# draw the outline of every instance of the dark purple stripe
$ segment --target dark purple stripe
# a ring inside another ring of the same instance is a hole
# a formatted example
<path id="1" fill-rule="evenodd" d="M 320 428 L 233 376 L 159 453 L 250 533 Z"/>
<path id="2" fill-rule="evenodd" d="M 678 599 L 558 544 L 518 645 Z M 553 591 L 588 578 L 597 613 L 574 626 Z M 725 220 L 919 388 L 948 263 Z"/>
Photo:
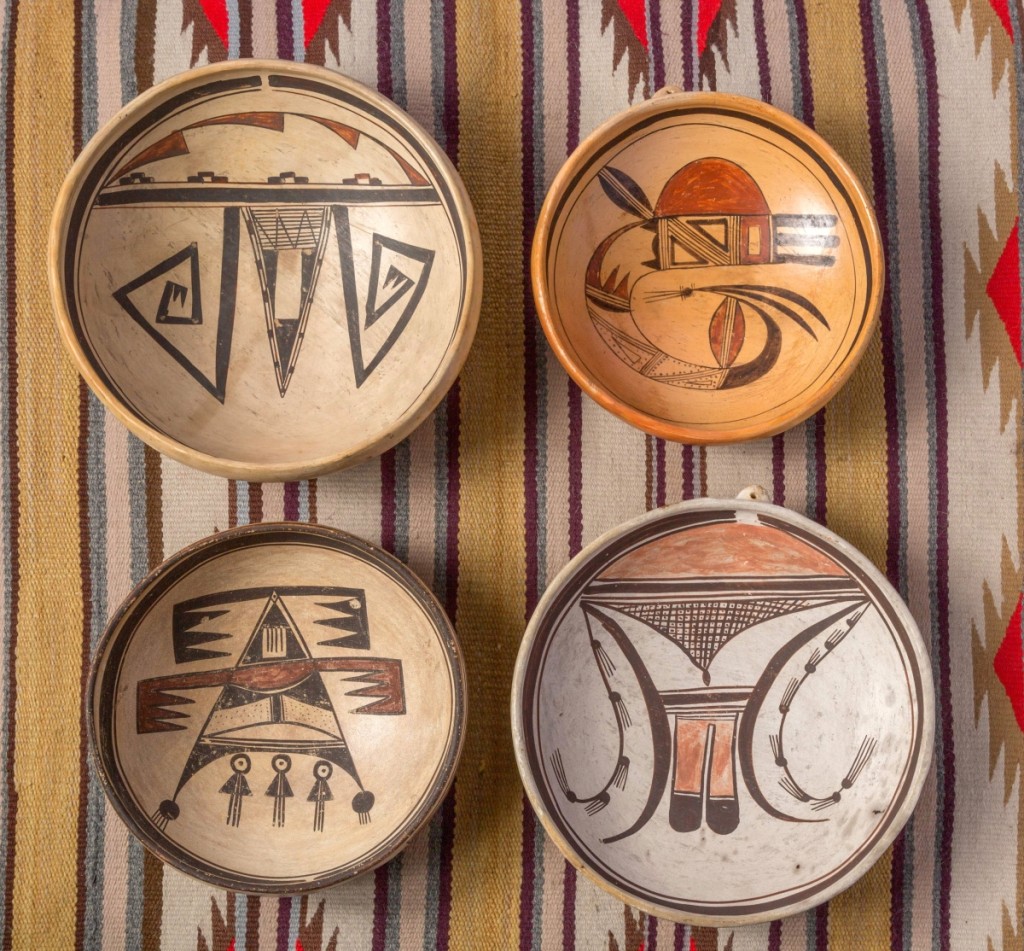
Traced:
<path id="1" fill-rule="evenodd" d="M 655 444 L 656 472 L 656 503 L 659 508 L 666 504 L 666 444 L 664 440 L 659 438 Z"/>
<path id="2" fill-rule="evenodd" d="M 299 520 L 299 483 L 295 482 L 289 482 L 284 485 L 283 497 L 284 495 L 284 519 L 291 521 Z"/>
<path id="3" fill-rule="evenodd" d="M 583 484 L 582 463 L 582 395 L 580 389 L 572 380 L 567 380 L 569 421 L 568 450 L 569 485 L 568 514 L 569 555 L 573 558 L 582 548 L 582 524 L 583 520 L 582 505 Z"/>
<path id="4" fill-rule="evenodd" d="M 3 947 L 11 947 L 14 875 L 16 860 L 16 826 L 18 810 L 18 793 L 14 776 L 15 762 L 17 687 L 16 657 L 18 650 L 18 627 L 20 584 L 20 565 L 18 539 L 20 532 L 20 468 L 18 450 L 18 370 L 17 353 L 18 309 L 16 257 L 16 242 L 11 240 L 6 242 L 7 268 L 8 331 L 6 339 L 8 428 L 7 437 L 9 494 L 8 533 L 7 540 L 10 567 L 8 613 L 11 622 L 8 633 L 7 744 L 5 759 L 8 812 L 3 836 L 6 858 L 4 889 L 4 908 Z M 12 0 L 8 32 L 8 88 L 4 90 L 7 133 L 5 147 L 5 176 L 8 234 L 15 235 L 17 203 L 13 186 L 14 168 L 14 97 L 17 78 L 16 65 L 17 32 L 19 12 L 18 0 Z"/>
<path id="5" fill-rule="evenodd" d="M 800 112 L 802 121 L 813 128 L 814 124 L 814 101 L 808 51 L 808 33 L 806 12 L 804 0 L 793 0 L 794 15 L 797 27 L 801 93 L 802 102 Z"/>
<path id="6" fill-rule="evenodd" d="M 949 632 L 949 593 L 948 508 L 949 504 L 947 386 L 944 332 L 943 277 L 939 156 L 940 143 L 939 100 L 935 47 L 929 8 L 925 0 L 917 0 L 927 102 L 928 178 L 928 232 L 931 286 L 928 307 L 933 337 L 934 382 L 936 439 L 934 485 L 935 527 L 935 576 L 936 580 L 935 629 L 937 640 L 941 749 L 939 754 L 943 762 L 939 860 L 939 947 L 944 951 L 950 947 L 950 901 L 952 866 L 952 847 L 955 817 L 955 761 Z"/>
<path id="7" fill-rule="evenodd" d="M 539 597 L 540 578 L 537 555 L 538 537 L 538 374 L 537 318 L 533 304 L 530 264 L 536 197 L 534 177 L 534 139 L 535 79 L 533 5 L 532 0 L 526 0 L 521 6 L 522 64 L 522 94 L 521 127 L 523 195 L 522 267 L 524 311 L 524 487 L 524 519 L 526 560 L 525 595 L 525 619 L 530 618 Z M 524 865 L 523 888 L 527 887 L 527 866 Z M 532 873 L 529 886 L 532 890 Z"/>
<path id="8" fill-rule="evenodd" d="M 455 12 L 456 0 L 444 0 L 444 110 L 445 148 L 452 161 L 458 164 L 459 144 L 459 114 L 458 91 L 456 26 Z"/>
<path id="9" fill-rule="evenodd" d="M 461 386 L 457 379 L 446 397 L 447 475 L 444 607 L 453 624 L 457 622 L 459 579 L 458 537 L 460 522 L 460 495 L 461 487 L 460 464 Z M 456 827 L 456 806 L 458 782 L 456 778 L 442 804 L 440 812 L 440 831 L 436 946 L 439 951 L 447 951 L 450 941 L 452 902 L 453 856 Z M 455 0 L 444 0 L 444 74 L 443 119 L 446 151 L 454 163 L 459 161 L 459 111 L 455 14 Z"/>
<path id="10" fill-rule="evenodd" d="M 884 404 L 886 411 L 886 441 L 888 514 L 886 560 L 886 572 L 890 582 L 899 589 L 901 552 L 900 537 L 900 487 L 902 474 L 900 468 L 899 419 L 901 398 L 896 377 L 895 336 L 890 288 L 887 284 L 882 298 L 880 316 Z M 872 7 L 872 0 L 860 0 L 860 8 L 869 136 L 872 154 L 873 202 L 884 248 L 889 243 L 889 187 L 883 138 L 881 93 Z"/>
<path id="11" fill-rule="evenodd" d="M 292 16 L 292 5 L 291 0 L 277 0 L 276 4 L 277 22 L 277 49 L 279 58 L 290 60 L 294 58 L 294 40 Z"/>
<path id="12" fill-rule="evenodd" d="M 380 543 L 382 548 L 391 553 L 395 552 L 397 495 L 396 486 L 396 461 L 395 452 L 392 448 L 380 457 L 381 503 L 381 526 Z"/>
<path id="13" fill-rule="evenodd" d="M 771 922 L 769 929 L 767 951 L 781 951 L 782 925 L 781 921 L 777 920 Z"/>
<path id="14" fill-rule="evenodd" d="M 660 0 L 648 0 L 648 29 L 649 55 L 652 66 L 654 90 L 662 88 L 665 84 L 664 47 L 663 49 L 664 31 L 661 24 L 661 5 Z"/>
<path id="15" fill-rule="evenodd" d="M 388 909 L 389 875 L 389 863 L 377 868 L 374 873 L 374 905 L 372 939 L 372 951 L 384 951 L 386 944 Z"/>
<path id="16" fill-rule="evenodd" d="M 754 35 L 759 74 L 760 94 L 762 100 L 771 103 L 772 97 L 770 67 L 764 11 L 763 0 L 754 0 L 753 5 Z"/>
<path id="17" fill-rule="evenodd" d="M 537 858 L 535 848 L 536 826 L 536 817 L 525 793 L 522 797 L 522 810 L 523 828 L 521 844 L 522 860 L 522 884 L 520 893 L 519 938 L 519 951 L 531 951 L 533 944 L 533 929 L 535 890 L 535 870 Z"/>
<path id="18" fill-rule="evenodd" d="M 772 442 L 773 504 L 780 505 L 785 505 L 785 442 L 783 434 L 773 436 Z"/>
<path id="19" fill-rule="evenodd" d="M 276 951 L 291 951 L 288 946 L 292 900 L 290 896 L 278 900 L 277 943 Z"/>
<path id="20" fill-rule="evenodd" d="M 653 445 L 654 437 L 647 435 L 645 438 L 645 510 L 650 511 L 654 506 L 653 475 Z"/>
<path id="21" fill-rule="evenodd" d="M 901 832 L 894 842 L 891 851 L 891 898 L 890 941 L 891 951 L 904 951 L 904 930 L 906 926 L 905 881 L 906 848 L 905 833 Z"/>
<path id="22" fill-rule="evenodd" d="M 576 951 L 575 916 L 575 909 L 577 878 L 576 869 L 566 860 L 563 887 L 563 928 L 562 943 L 563 951 Z"/>
<path id="23" fill-rule="evenodd" d="M 573 153 L 579 143 L 580 121 L 581 74 L 580 53 L 580 32 L 579 9 L 577 2 L 568 2 L 567 7 L 566 35 L 567 47 L 567 154 Z"/>
<path id="24" fill-rule="evenodd" d="M 658 919 L 652 915 L 647 916 L 647 939 L 644 947 L 644 951 L 657 951 L 657 931 Z"/>
<path id="25" fill-rule="evenodd" d="M 684 947 L 686 926 L 680 924 L 676 924 L 674 929 L 673 940 L 673 951 L 683 951 Z"/>
<path id="26" fill-rule="evenodd" d="M 252 32 L 252 0 L 238 0 L 239 40 L 239 58 L 249 58 L 253 57 Z"/>
<path id="27" fill-rule="evenodd" d="M 821 410 L 813 419 L 814 443 L 814 450 L 816 497 L 813 501 L 814 510 L 814 517 L 820 524 L 825 525 L 827 518 L 827 471 L 825 445 L 825 410 Z"/>
<path id="28" fill-rule="evenodd" d="M 441 837 L 438 902 L 438 916 L 436 944 L 438 951 L 447 951 L 450 939 L 450 927 L 452 900 L 452 874 L 455 825 L 456 780 L 441 806 Z"/>
<path id="29" fill-rule="evenodd" d="M 683 82 L 683 88 L 687 91 L 694 91 L 694 58 L 695 36 L 695 25 L 691 0 L 682 0 L 681 7 L 681 42 Z"/>
<path id="30" fill-rule="evenodd" d="M 377 0 L 376 4 L 377 40 L 377 62 L 378 70 L 377 83 L 379 92 L 388 97 L 393 97 L 392 57 L 392 29 L 390 0 Z"/>
<path id="31" fill-rule="evenodd" d="M 828 951 L 829 927 L 829 905 L 826 903 L 814 910 L 815 928 L 815 947 L 816 951 Z"/>
<path id="32" fill-rule="evenodd" d="M 694 461 L 695 451 L 693 446 L 689 445 L 684 445 L 682 450 L 683 472 L 683 500 L 689 500 L 695 498 L 694 483 Z"/>

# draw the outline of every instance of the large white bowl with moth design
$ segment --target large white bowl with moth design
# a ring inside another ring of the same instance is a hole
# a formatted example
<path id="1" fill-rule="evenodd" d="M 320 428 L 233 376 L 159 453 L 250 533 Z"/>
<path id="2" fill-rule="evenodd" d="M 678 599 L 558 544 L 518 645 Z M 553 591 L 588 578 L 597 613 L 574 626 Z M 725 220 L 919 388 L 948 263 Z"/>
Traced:
<path id="1" fill-rule="evenodd" d="M 386 552 L 338 530 L 302 523 L 264 524 L 224 531 L 178 552 L 141 582 L 111 618 L 93 663 L 86 699 L 91 746 L 101 780 L 115 810 L 145 846 L 172 866 L 209 884 L 252 893 L 296 893 L 340 882 L 390 860 L 428 822 L 451 784 L 462 747 L 466 710 L 465 674 L 456 635 L 438 602 L 408 568 Z"/>
<path id="2" fill-rule="evenodd" d="M 130 103 L 95 136 L 73 166 L 55 206 L 48 253 L 51 289 L 63 341 L 87 383 L 123 423 L 150 445 L 178 460 L 229 477 L 268 481 L 308 477 L 359 462 L 396 444 L 428 415 L 459 374 L 476 330 L 481 283 L 479 238 L 471 206 L 458 174 L 433 139 L 394 103 L 353 81 L 321 68 L 273 61 L 239 61 L 199 69 L 171 78 Z"/>
<path id="3" fill-rule="evenodd" d="M 883 291 L 884 265 L 880 237 L 871 204 L 855 175 L 832 147 L 805 125 L 771 105 L 732 95 L 666 90 L 605 122 L 578 147 L 557 175 L 543 204 L 533 245 L 531 270 L 539 318 L 555 354 L 581 388 L 604 408 L 657 437 L 691 443 L 726 443 L 779 433 L 818 411 L 851 375 L 875 331 Z"/>
<path id="4" fill-rule="evenodd" d="M 656 915 L 697 924 L 729 926 L 779 918 L 824 902 L 860 878 L 891 843 L 912 813 L 930 766 L 934 732 L 933 687 L 928 652 L 906 604 L 864 556 L 825 528 L 788 510 L 756 501 L 699 500 L 651 512 L 606 534 L 573 559 L 549 587 L 530 621 L 515 670 L 511 709 L 516 757 L 527 793 L 546 830 L 570 862 L 619 898 Z"/>

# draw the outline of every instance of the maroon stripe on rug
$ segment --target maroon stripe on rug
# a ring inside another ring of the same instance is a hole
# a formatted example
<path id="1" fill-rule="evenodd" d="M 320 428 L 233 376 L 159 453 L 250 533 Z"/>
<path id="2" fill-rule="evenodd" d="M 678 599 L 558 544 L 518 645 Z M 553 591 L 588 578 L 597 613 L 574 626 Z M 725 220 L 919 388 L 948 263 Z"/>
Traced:
<path id="1" fill-rule="evenodd" d="M 773 478 L 772 497 L 774 504 L 785 505 L 785 442 L 783 434 L 772 437 L 772 474 Z"/>
<path id="2" fill-rule="evenodd" d="M 292 521 L 298 520 L 300 516 L 300 491 L 298 482 L 289 482 L 284 484 L 283 495 L 283 510 L 285 520 Z"/>
<path id="3" fill-rule="evenodd" d="M 262 521 L 263 515 L 263 488 L 262 483 L 256 482 L 250 482 L 248 496 L 249 500 L 248 515 L 249 522 L 254 523 Z"/>
<path id="4" fill-rule="evenodd" d="M 829 935 L 828 931 L 829 917 L 829 907 L 827 903 L 817 907 L 812 913 L 814 917 L 814 943 L 815 951 L 828 951 L 828 945 Z"/>
<path id="5" fill-rule="evenodd" d="M 782 923 L 778 919 L 770 923 L 768 936 L 767 951 L 781 951 L 782 937 Z"/>
<path id="6" fill-rule="evenodd" d="M 393 96 L 392 53 L 392 24 L 390 0 L 376 0 L 377 47 L 377 83 L 378 91 L 389 98 Z"/>
<path id="7" fill-rule="evenodd" d="M 8 322 L 6 353 L 8 375 L 6 396 L 8 412 L 7 450 L 9 466 L 8 558 L 9 562 L 8 601 L 10 624 L 6 662 L 8 671 L 6 723 L 8 733 L 5 754 L 7 813 L 3 839 L 6 851 L 4 906 L 3 947 L 11 947 L 14 877 L 16 857 L 16 825 L 18 809 L 18 794 L 14 777 L 15 759 L 17 690 L 16 659 L 18 648 L 18 624 L 20 581 L 20 564 L 18 538 L 20 531 L 20 476 L 18 452 L 18 379 L 17 340 L 18 328 L 16 242 L 10 239 L 6 243 Z M 14 100 L 16 77 L 16 55 L 19 0 L 12 0 L 8 31 L 8 88 L 4 91 L 7 135 L 5 146 L 5 187 L 8 200 L 7 215 L 8 235 L 16 234 L 17 203 L 13 186 L 14 168 Z"/>
<path id="8" fill-rule="evenodd" d="M 695 87 L 694 81 L 695 71 L 695 26 L 692 3 L 687 0 L 681 3 L 681 31 L 682 77 L 684 90 L 693 91 Z"/>
<path id="9" fill-rule="evenodd" d="M 90 556 L 90 519 L 88 497 L 89 390 L 83 379 L 79 379 L 78 447 L 77 474 L 79 490 L 79 553 L 82 608 L 82 635 L 80 661 L 80 689 L 82 698 L 86 697 L 91 658 L 91 636 L 93 616 L 93 586 Z M 84 940 L 87 886 L 86 879 L 86 867 L 89 779 L 88 752 L 88 726 L 85 703 L 82 703 L 80 715 L 79 781 L 79 804 L 78 809 L 75 938 L 76 947 L 82 947 Z M 79 45 L 76 40 L 76 61 L 80 60 L 77 52 Z M 76 137 L 80 123 L 76 121 Z"/>
<path id="10" fill-rule="evenodd" d="M 950 902 L 956 790 L 954 735 L 949 634 L 949 580 L 948 517 L 949 513 L 947 380 L 944 332 L 943 275 L 939 158 L 940 140 L 939 98 L 935 44 L 929 8 L 925 0 L 916 0 L 918 14 L 927 102 L 928 180 L 928 234 L 931 284 L 926 305 L 932 327 L 935 412 L 935 462 L 934 485 L 935 539 L 935 630 L 937 641 L 940 754 L 942 762 L 941 814 L 939 818 L 939 901 L 938 946 L 943 951 L 950 947 Z"/>
<path id="11" fill-rule="evenodd" d="M 891 290 L 887 283 L 882 298 L 880 313 L 884 405 L 886 409 L 886 445 L 888 520 L 887 525 L 886 570 L 889 581 L 899 588 L 901 554 L 900 533 L 901 519 L 899 417 L 901 397 L 896 379 L 895 336 L 893 325 Z M 881 93 L 875 37 L 875 26 L 871 0 L 860 0 L 863 56 L 865 71 L 867 113 L 872 166 L 873 204 L 884 248 L 889 243 L 889 186 L 884 149 Z"/>
<path id="12" fill-rule="evenodd" d="M 695 450 L 692 445 L 684 445 L 682 448 L 682 491 L 684 500 L 689 500 L 695 498 L 694 487 L 694 462 Z"/>
<path id="13" fill-rule="evenodd" d="M 530 617 L 538 600 L 540 582 L 537 554 L 538 538 L 538 472 L 537 468 L 539 443 L 538 398 L 539 367 L 538 354 L 538 321 L 533 304 L 530 264 L 535 218 L 536 193 L 534 167 L 535 160 L 534 139 L 535 80 L 533 2 L 526 0 L 521 7 L 522 67 L 522 99 L 521 122 L 523 198 L 522 265 L 524 312 L 523 322 L 525 363 L 524 368 L 524 519 L 526 563 L 525 620 Z"/>
<path id="14" fill-rule="evenodd" d="M 251 895 L 245 897 L 246 907 L 245 951 L 259 951 L 259 929 L 260 907 L 260 898 Z"/>
<path id="15" fill-rule="evenodd" d="M 658 507 L 664 506 L 666 502 L 666 445 L 663 439 L 658 438 L 655 442 L 656 480 L 656 503 Z"/>
<path id="16" fill-rule="evenodd" d="M 374 873 L 374 905 L 372 935 L 372 951 L 384 951 L 386 943 L 387 931 L 389 880 L 389 863 L 377 868 Z"/>
<path id="17" fill-rule="evenodd" d="M 761 99 L 766 102 L 772 102 L 771 78 L 763 0 L 754 0 L 753 6 L 754 35 L 759 77 L 759 90 Z"/>
<path id="18" fill-rule="evenodd" d="M 278 904 L 277 933 L 276 951 L 293 951 L 288 947 L 289 943 L 290 924 L 292 900 L 291 896 L 279 899 Z"/>
<path id="19" fill-rule="evenodd" d="M 535 844 L 536 840 L 536 816 L 525 793 L 522 797 L 522 818 L 523 826 L 521 850 L 522 854 L 522 884 L 520 892 L 519 935 L 519 951 L 529 951 L 533 948 L 536 875 L 535 871 L 537 859 Z"/>
<path id="20" fill-rule="evenodd" d="M 276 4 L 277 36 L 277 51 L 280 58 L 290 60 L 294 58 L 294 33 L 292 17 L 292 0 L 277 0 Z"/>
<path id="21" fill-rule="evenodd" d="M 316 523 L 318 519 L 317 510 L 317 479 L 309 480 L 308 487 L 308 496 L 309 522 Z"/>
<path id="22" fill-rule="evenodd" d="M 136 89 L 140 94 L 150 88 L 154 83 L 157 4 L 156 0 L 139 0 L 136 10 L 136 30 L 134 63 L 136 79 Z"/>
<path id="23" fill-rule="evenodd" d="M 91 636 L 93 616 L 93 585 L 90 554 L 90 520 L 88 487 L 89 405 L 89 390 L 83 379 L 79 378 L 77 466 L 77 482 L 79 490 L 79 555 L 82 605 L 82 633 L 80 663 L 80 696 L 86 697 L 91 656 Z M 89 766 L 88 761 L 88 726 L 85 703 L 80 707 L 79 752 L 79 795 L 76 851 L 77 857 L 75 927 L 75 946 L 83 947 L 87 898 L 86 865 L 88 831 Z M 76 156 L 81 150 L 83 121 L 82 84 L 82 0 L 75 0 L 75 37 L 73 55 L 74 82 L 73 87 L 73 148 Z"/>
<path id="24" fill-rule="evenodd" d="M 252 34 L 252 0 L 237 0 L 238 8 L 239 32 L 239 57 L 244 58 L 249 58 L 253 56 Z"/>
<path id="25" fill-rule="evenodd" d="M 648 0 L 648 33 L 649 55 L 653 80 L 653 87 L 655 91 L 660 89 L 666 84 L 663 39 L 664 41 L 664 33 L 661 23 L 661 0 Z"/>
<path id="26" fill-rule="evenodd" d="M 650 511 L 654 506 L 654 481 L 653 474 L 654 470 L 653 457 L 653 443 L 654 437 L 647 435 L 645 438 L 645 510 Z"/>
<path id="27" fill-rule="evenodd" d="M 232 479 L 227 482 L 228 527 L 232 528 L 238 525 L 238 488 L 237 481 Z"/>
<path id="28" fill-rule="evenodd" d="M 395 450 L 390 449 L 380 457 L 380 498 L 381 510 L 380 543 L 382 548 L 389 552 L 394 553 L 396 540 L 397 500 L 396 479 L 397 481 Z"/>

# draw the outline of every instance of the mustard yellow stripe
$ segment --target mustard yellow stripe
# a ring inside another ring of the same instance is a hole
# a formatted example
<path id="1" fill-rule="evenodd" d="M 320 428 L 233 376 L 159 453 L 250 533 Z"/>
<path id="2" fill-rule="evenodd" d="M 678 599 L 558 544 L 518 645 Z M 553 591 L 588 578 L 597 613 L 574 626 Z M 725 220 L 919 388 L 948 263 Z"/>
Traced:
<path id="1" fill-rule="evenodd" d="M 520 112 L 521 67 L 520 8 L 511 0 L 482 4 L 472 0 L 458 0 L 456 41 L 460 98 L 460 166 L 481 227 L 485 282 L 479 332 L 461 381 L 460 513 L 458 627 L 466 660 L 469 689 L 469 730 L 457 779 L 456 828 L 453 857 L 451 947 L 457 951 L 518 946 L 518 904 L 521 882 L 522 789 L 514 763 L 507 715 L 512 669 L 524 626 L 525 595 L 524 472 L 522 219 Z"/>
<path id="2" fill-rule="evenodd" d="M 18 793 L 13 911 L 13 948 L 74 947 L 76 896 L 82 628 L 77 476 L 78 436 L 78 378 L 59 341 L 49 299 L 46 270 L 47 233 L 55 196 L 73 157 L 75 12 L 73 3 L 50 1 L 19 4 L 14 85 L 14 200 L 16 211 L 16 301 L 18 380 L 17 438 L 20 474 L 18 649 L 15 663 L 17 690 L 14 780 Z"/>
<path id="3" fill-rule="evenodd" d="M 886 558 L 887 506 L 886 419 L 880 334 L 876 332 L 855 374 L 828 406 L 825 426 L 827 474 L 826 478 L 828 527 L 849 540 L 884 571 Z M 861 24 L 857 4 L 819 4 L 807 3 L 808 49 L 814 96 L 815 127 L 847 161 L 870 195 L 873 189 L 867 110 L 864 100 L 865 76 L 861 44 Z M 887 951 L 890 947 L 891 907 L 891 850 L 883 856 L 859 883 L 829 903 L 829 951 Z"/>

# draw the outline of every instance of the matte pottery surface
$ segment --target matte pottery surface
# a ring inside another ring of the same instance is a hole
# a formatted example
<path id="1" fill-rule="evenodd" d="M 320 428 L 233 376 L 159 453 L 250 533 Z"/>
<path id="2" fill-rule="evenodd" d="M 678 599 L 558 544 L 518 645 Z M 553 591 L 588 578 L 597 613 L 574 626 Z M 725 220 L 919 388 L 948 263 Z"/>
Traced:
<path id="1" fill-rule="evenodd" d="M 865 872 L 897 834 L 913 809 L 930 762 L 933 731 L 933 690 L 927 653 L 907 609 L 877 571 L 849 545 L 808 520 L 766 503 L 703 501 L 664 509 L 617 529 L 578 556 L 550 587 L 530 624 L 517 665 L 512 708 L 517 757 L 529 795 L 547 830 L 567 856 L 621 898 L 661 916 L 701 923 L 735 924 L 784 916 L 825 901 Z"/>
<path id="2" fill-rule="evenodd" d="M 462 366 L 476 328 L 480 280 L 477 230 L 463 186 L 444 154 L 408 116 L 383 97 L 335 73 L 291 64 L 242 62 L 188 72 L 146 93 L 126 108 L 93 140 L 72 171 L 56 208 L 51 243 L 51 283 L 66 342 L 88 382 L 131 429 L 164 453 L 221 474 L 252 479 L 296 478 L 355 462 L 391 447 L 421 421 L 448 389 Z"/>
<path id="3" fill-rule="evenodd" d="M 249 892 L 296 892 L 342 880 L 390 859 L 429 818 L 451 781 L 461 748 L 465 710 L 462 664 L 453 631 L 438 604 L 415 577 L 394 558 L 346 534 L 314 525 L 249 526 L 213 536 L 171 558 L 136 590 L 113 619 L 96 659 L 90 693 L 92 736 L 108 795 L 133 832 L 166 862 L 214 884 Z"/>
<path id="4" fill-rule="evenodd" d="M 566 163 L 548 194 L 534 243 L 532 269 L 539 312 L 550 342 L 571 375 L 593 398 L 634 425 L 665 438 L 696 442 L 726 442 L 780 432 L 819 409 L 851 373 L 874 329 L 884 280 L 880 241 L 871 209 L 850 170 L 824 141 L 792 117 L 761 103 L 724 94 L 662 94 L 612 119 L 590 136 Z"/>

